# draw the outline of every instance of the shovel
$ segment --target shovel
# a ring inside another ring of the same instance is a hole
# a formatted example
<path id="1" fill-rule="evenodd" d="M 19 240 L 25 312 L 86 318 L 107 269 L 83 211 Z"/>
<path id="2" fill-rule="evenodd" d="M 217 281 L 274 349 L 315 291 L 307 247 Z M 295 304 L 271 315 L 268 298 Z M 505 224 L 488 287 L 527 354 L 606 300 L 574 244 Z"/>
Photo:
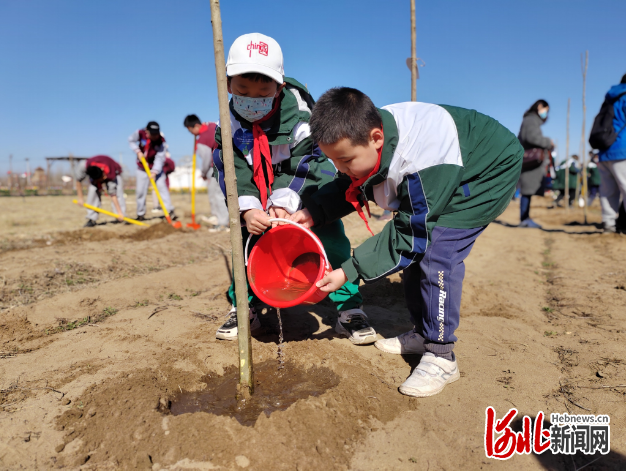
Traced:
<path id="1" fill-rule="evenodd" d="M 172 221 L 172 220 L 168 211 L 164 204 L 155 182 L 150 172 L 150 169 L 147 163 L 143 154 L 139 153 L 138 156 L 143 166 L 146 173 L 150 180 L 153 190 L 157 196 L 159 202 L 167 221 L 176 229 L 182 228 L 182 223 L 178 221 Z M 149 148 L 150 140 L 147 140 L 146 144 L 146 148 Z"/>
<path id="2" fill-rule="evenodd" d="M 111 216 L 117 219 L 119 215 L 85 203 L 81 205 L 85 208 L 92 210 L 106 215 Z M 123 220 L 129 223 L 141 226 L 148 226 L 148 224 L 135 220 L 130 218 L 124 217 Z M 80 205 L 76 199 L 74 199 L 73 202 L 75 204 Z"/>
<path id="3" fill-rule="evenodd" d="M 195 187 L 196 175 L 196 157 L 197 141 L 194 135 L 194 151 L 192 161 L 192 168 L 191 199 L 191 214 L 192 222 L 187 224 L 186 226 L 195 230 L 197 230 L 201 227 L 200 224 L 197 224 L 195 218 L 195 197 L 196 191 Z"/>

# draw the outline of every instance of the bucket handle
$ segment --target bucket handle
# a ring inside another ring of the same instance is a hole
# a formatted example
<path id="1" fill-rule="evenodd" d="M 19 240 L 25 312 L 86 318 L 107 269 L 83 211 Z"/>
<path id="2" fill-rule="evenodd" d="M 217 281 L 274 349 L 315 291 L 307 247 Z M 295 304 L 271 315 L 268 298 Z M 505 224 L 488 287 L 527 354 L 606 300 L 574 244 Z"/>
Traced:
<path id="1" fill-rule="evenodd" d="M 317 238 L 312 236 L 312 231 L 293 221 L 287 219 L 281 218 L 270 218 L 269 222 L 277 221 L 287 223 L 293 225 L 306 232 L 314 241 L 317 245 L 323 255 L 326 268 L 328 270 L 330 269 L 330 265 L 326 253 L 322 244 Z M 245 265 L 248 266 L 248 249 L 252 234 L 250 234 L 247 240 L 244 253 L 245 257 Z"/>

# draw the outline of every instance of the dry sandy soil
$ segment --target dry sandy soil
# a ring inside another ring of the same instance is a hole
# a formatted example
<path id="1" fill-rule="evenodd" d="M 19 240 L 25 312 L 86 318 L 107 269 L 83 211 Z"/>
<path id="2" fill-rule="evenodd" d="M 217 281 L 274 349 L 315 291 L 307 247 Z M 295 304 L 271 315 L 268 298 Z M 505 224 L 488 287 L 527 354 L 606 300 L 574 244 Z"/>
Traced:
<path id="1" fill-rule="evenodd" d="M 478 240 L 468 260 L 457 354 L 462 377 L 439 395 L 423 399 L 408 398 L 397 391 L 420 357 L 385 355 L 372 346 L 356 347 L 333 333 L 336 314 L 330 303 L 282 310 L 287 366 L 279 373 L 257 377 L 284 392 L 282 399 L 301 398 L 287 408 L 241 423 L 235 417 L 202 412 L 173 415 L 169 409 L 183 391 L 203 391 L 219 383 L 234 397 L 233 369 L 238 360 L 235 342 L 217 341 L 214 335 L 228 308 L 224 293 L 230 281 L 224 253 L 229 245 L 229 234 L 173 229 L 155 220 L 150 228 L 105 224 L 93 229 L 79 229 L 84 215 L 64 197 L 0 198 L 0 469 L 339 470 L 541 469 L 584 470 L 626 469 L 626 370 L 626 236 L 601 234 L 593 224 L 585 225 L 579 210 L 547 209 L 547 201 L 537 200 L 532 215 L 546 230 L 516 228 L 518 208 L 515 202 Z M 611 454 L 604 456 L 527 455 L 500 462 L 484 457 L 485 407 L 493 405 L 499 419 L 513 406 L 534 419 L 538 411 L 604 414 L 611 415 Z M 410 329 L 400 278 L 397 274 L 377 284 L 362 286 L 367 314 L 382 337 L 391 337 Z M 275 366 L 278 335 L 276 312 L 268 309 L 261 317 L 264 330 L 253 339 L 254 360 L 260 371 Z M 358 217 L 345 219 L 346 231 L 355 246 L 368 236 Z M 207 196 L 201 196 L 199 212 L 208 212 Z M 175 198 L 179 208 L 188 207 L 188 196 Z M 600 222 L 597 206 L 590 211 L 590 221 Z M 288 388 L 290 377 L 305 383 Z M 372 227 L 379 231 L 384 223 L 373 221 Z"/>

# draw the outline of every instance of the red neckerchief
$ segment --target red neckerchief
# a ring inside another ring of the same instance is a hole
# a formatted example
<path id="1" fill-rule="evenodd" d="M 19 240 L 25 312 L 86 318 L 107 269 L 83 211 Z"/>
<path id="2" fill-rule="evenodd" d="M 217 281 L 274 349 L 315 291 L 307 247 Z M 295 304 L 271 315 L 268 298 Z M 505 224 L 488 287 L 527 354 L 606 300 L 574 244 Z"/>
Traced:
<path id="1" fill-rule="evenodd" d="M 209 127 L 207 124 L 203 123 L 202 123 L 197 136 L 194 136 L 194 154 L 196 154 L 197 148 L 197 140 L 200 134 L 204 133 L 204 132 L 208 131 Z"/>
<path id="2" fill-rule="evenodd" d="M 369 232 L 374 235 L 365 216 L 362 208 L 358 200 L 358 195 L 360 192 L 360 187 L 371 177 L 379 171 L 383 146 L 382 145 L 378 151 L 378 157 L 376 165 L 372 171 L 366 176 L 358 180 L 350 176 L 352 183 L 346 191 L 346 200 L 354 206 L 357 212 L 364 222 Z M 371 217 L 368 201 L 366 198 L 363 203 L 367 210 L 368 216 Z"/>
<path id="3" fill-rule="evenodd" d="M 271 153 L 267 137 L 260 125 L 271 117 L 279 109 L 282 95 L 281 92 L 283 87 L 282 84 L 278 91 L 278 95 L 275 99 L 273 108 L 266 116 L 259 120 L 252 123 L 253 127 L 253 136 L 254 140 L 253 149 L 253 178 L 256 185 L 259 190 L 261 199 L 261 204 L 265 210 L 268 198 L 267 187 L 269 187 L 271 195 L 271 187 L 274 181 Z M 267 186 L 263 174 L 263 161 L 266 165 L 267 177 Z"/>

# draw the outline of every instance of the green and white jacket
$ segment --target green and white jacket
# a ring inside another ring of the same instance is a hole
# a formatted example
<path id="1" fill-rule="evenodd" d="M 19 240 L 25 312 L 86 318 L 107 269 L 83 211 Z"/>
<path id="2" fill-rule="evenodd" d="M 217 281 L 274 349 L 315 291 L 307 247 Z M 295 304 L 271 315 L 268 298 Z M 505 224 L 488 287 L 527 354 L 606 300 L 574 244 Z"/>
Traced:
<path id="1" fill-rule="evenodd" d="M 291 215 L 302 207 L 302 198 L 317 191 L 319 187 L 334 180 L 337 172 L 332 162 L 323 155 L 311 136 L 309 121 L 314 101 L 305 87 L 294 79 L 285 78 L 286 85 L 282 90 L 280 109 L 262 126 L 270 145 L 274 178 L 266 209 L 272 206 L 285 208 Z M 233 144 L 240 212 L 255 208 L 264 210 L 260 200 L 260 193 L 253 179 L 253 141 L 252 124 L 236 113 L 231 100 L 230 104 L 231 130 L 233 137 Z M 213 158 L 215 169 L 214 175 L 225 195 L 224 172 L 222 153 L 221 130 L 218 123 L 215 138 L 218 145 L 214 151 Z"/>
<path id="2" fill-rule="evenodd" d="M 384 228 L 382 232 L 372 237 L 355 249 L 352 257 L 341 266 L 351 282 L 362 278 L 365 282 L 373 282 L 420 261 L 430 242 L 432 230 L 436 226 L 455 228 L 478 228 L 490 223 L 504 211 L 513 196 L 521 171 L 523 149 L 515 135 L 495 120 L 476 111 L 444 105 L 410 102 L 386 106 L 380 110 L 385 139 L 381 155 L 380 170 L 362 185 L 362 198 L 375 202 L 381 207 L 395 212 L 394 218 Z M 345 201 L 345 192 L 350 184 L 350 178 L 342 175 L 303 202 L 317 225 L 327 224 L 354 211 L 354 207 Z"/>

